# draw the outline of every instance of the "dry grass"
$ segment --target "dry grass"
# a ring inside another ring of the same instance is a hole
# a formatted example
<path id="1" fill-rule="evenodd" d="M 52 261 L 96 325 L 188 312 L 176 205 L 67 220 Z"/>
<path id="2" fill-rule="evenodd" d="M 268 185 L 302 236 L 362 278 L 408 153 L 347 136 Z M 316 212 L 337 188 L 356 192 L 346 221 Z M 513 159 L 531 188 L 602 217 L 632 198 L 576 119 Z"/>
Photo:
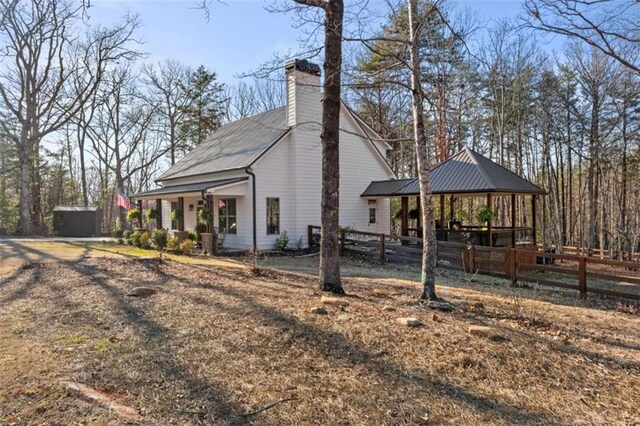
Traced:
<path id="1" fill-rule="evenodd" d="M 314 277 L 300 270 L 312 268 L 317 259 L 270 259 L 297 272 L 264 269 L 258 275 L 243 267 L 234 268 L 183 264 L 173 261 L 141 262 L 131 258 L 93 258 L 98 268 L 86 268 L 75 262 L 44 261 L 0 279 L 0 424 L 121 424 L 121 420 L 104 410 L 65 395 L 58 383 L 68 377 L 105 392 L 142 413 L 142 424 L 635 424 L 640 423 L 640 317 L 632 310 L 601 309 L 601 303 L 579 301 L 560 293 L 542 298 L 529 289 L 514 291 L 492 285 L 492 281 L 464 282 L 465 277 L 441 277 L 441 294 L 459 307 L 454 313 L 435 312 L 415 305 L 416 283 L 406 280 L 401 269 L 382 270 L 354 262 L 345 263 L 349 307 L 327 307 L 328 316 L 309 313 L 319 300 Z M 142 283 L 158 287 L 159 293 L 148 299 L 127 299 L 127 290 Z M 468 335 L 469 325 L 491 325 L 500 337 L 486 338 Z M 396 324 L 396 317 L 418 316 L 426 325 L 415 329 Z M 255 415 L 246 415 L 274 402 L 292 398 Z M 395 306 L 396 312 L 382 312 L 383 305 Z M 372 290 L 385 289 L 391 294 L 381 297 Z M 365 278 L 357 274 L 362 268 L 368 270 Z"/>

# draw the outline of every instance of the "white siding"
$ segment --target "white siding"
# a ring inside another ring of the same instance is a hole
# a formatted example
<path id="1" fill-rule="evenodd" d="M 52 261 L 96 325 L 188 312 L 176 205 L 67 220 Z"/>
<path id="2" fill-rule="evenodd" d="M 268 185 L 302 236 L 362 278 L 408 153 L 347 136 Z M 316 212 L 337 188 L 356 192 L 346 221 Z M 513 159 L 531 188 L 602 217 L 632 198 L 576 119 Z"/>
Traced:
<path id="1" fill-rule="evenodd" d="M 369 200 L 360 196 L 372 180 L 383 180 L 393 178 L 393 175 L 369 140 L 356 135 L 359 131 L 347 112 L 343 107 L 341 118 L 340 155 L 340 226 L 348 226 L 358 230 L 383 233 L 390 233 L 390 199 L 378 199 L 373 207 L 377 209 L 376 224 L 369 224 Z"/>
<path id="2" fill-rule="evenodd" d="M 280 208 L 280 232 L 287 230 L 289 237 L 289 245 L 294 248 L 297 240 L 300 236 L 296 229 L 296 210 L 294 189 L 296 180 L 292 174 L 291 149 L 292 140 L 290 135 L 281 141 L 261 160 L 256 163 L 254 170 L 257 177 L 256 182 L 257 191 L 256 204 L 257 242 L 259 250 L 273 249 L 278 235 L 267 235 L 266 198 L 279 198 Z"/>

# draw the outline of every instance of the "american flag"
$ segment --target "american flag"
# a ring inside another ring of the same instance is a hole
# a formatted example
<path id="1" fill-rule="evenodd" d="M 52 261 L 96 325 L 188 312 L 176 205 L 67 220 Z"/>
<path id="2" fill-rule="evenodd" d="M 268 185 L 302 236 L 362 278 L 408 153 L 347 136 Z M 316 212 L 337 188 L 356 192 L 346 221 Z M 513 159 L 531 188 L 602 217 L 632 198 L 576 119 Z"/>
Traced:
<path id="1" fill-rule="evenodd" d="M 127 196 L 126 196 L 118 190 L 116 192 L 116 205 L 125 208 L 126 210 L 130 210 L 133 207 Z"/>
<path id="2" fill-rule="evenodd" d="M 220 208 L 224 208 L 225 206 L 226 205 L 224 200 L 222 199 L 218 199 L 218 207 Z"/>

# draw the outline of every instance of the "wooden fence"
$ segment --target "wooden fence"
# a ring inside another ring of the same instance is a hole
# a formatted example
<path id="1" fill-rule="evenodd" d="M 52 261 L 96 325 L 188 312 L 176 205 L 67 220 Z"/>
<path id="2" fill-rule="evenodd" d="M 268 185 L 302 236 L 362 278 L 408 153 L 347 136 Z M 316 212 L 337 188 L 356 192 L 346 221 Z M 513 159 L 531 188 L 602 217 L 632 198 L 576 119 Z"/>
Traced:
<path id="1" fill-rule="evenodd" d="M 581 297 L 586 297 L 587 293 L 640 300 L 640 262 L 621 261 L 573 254 L 546 253 L 535 247 L 517 248 L 477 246 L 453 242 L 437 241 L 438 266 L 470 273 L 476 273 L 506 278 L 514 285 L 519 282 L 537 283 L 542 285 L 577 290 Z M 341 251 L 349 251 L 378 258 L 382 262 L 420 262 L 422 254 L 420 238 L 342 229 L 340 233 L 340 241 Z M 309 240 L 313 246 L 319 239 L 320 226 L 309 226 Z"/>

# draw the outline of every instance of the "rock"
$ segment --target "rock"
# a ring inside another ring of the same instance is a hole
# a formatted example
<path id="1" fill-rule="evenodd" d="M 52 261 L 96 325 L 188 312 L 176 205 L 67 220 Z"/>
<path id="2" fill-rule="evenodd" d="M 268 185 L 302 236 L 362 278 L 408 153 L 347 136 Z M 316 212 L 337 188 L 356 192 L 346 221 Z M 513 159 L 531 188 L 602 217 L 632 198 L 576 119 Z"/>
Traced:
<path id="1" fill-rule="evenodd" d="M 451 303 L 447 302 L 433 301 L 429 301 L 427 306 L 432 309 L 435 309 L 443 311 L 451 311 L 455 310 L 455 308 Z"/>
<path id="2" fill-rule="evenodd" d="M 396 308 L 392 306 L 388 305 L 384 305 L 386 306 L 383 306 L 382 310 L 388 312 L 396 311 Z"/>
<path id="3" fill-rule="evenodd" d="M 66 390 L 68 394 L 90 403 L 100 406 L 109 410 L 126 420 L 133 421 L 139 420 L 139 413 L 134 409 L 117 402 L 107 395 L 101 392 L 79 383 L 62 381 L 61 384 Z"/>
<path id="4" fill-rule="evenodd" d="M 418 327 L 422 325 L 422 322 L 418 319 L 414 317 L 405 317 L 403 318 L 399 318 L 398 317 L 397 322 L 403 325 L 411 327 Z"/>
<path id="5" fill-rule="evenodd" d="M 157 291 L 155 288 L 147 287 L 136 287 L 131 290 L 127 295 L 127 296 L 134 297 L 147 297 L 149 296 L 157 293 Z"/>
<path id="6" fill-rule="evenodd" d="M 348 306 L 349 302 L 341 298 L 337 297 L 322 296 L 320 300 L 320 303 L 337 306 Z"/>
<path id="7" fill-rule="evenodd" d="M 468 331 L 471 335 L 483 337 L 492 337 L 496 335 L 495 331 L 492 327 L 482 326 L 470 326 Z"/>
<path id="8" fill-rule="evenodd" d="M 98 279 L 104 279 L 108 278 L 106 274 L 102 273 L 100 273 L 92 275 L 93 278 Z"/>
<path id="9" fill-rule="evenodd" d="M 336 319 L 336 321 L 343 322 L 350 320 L 352 318 L 349 315 L 345 314 L 340 314 Z"/>
<path id="10" fill-rule="evenodd" d="M 325 308 L 321 307 L 315 307 L 310 310 L 311 313 L 322 315 L 327 315 L 328 313 L 328 312 Z"/>

